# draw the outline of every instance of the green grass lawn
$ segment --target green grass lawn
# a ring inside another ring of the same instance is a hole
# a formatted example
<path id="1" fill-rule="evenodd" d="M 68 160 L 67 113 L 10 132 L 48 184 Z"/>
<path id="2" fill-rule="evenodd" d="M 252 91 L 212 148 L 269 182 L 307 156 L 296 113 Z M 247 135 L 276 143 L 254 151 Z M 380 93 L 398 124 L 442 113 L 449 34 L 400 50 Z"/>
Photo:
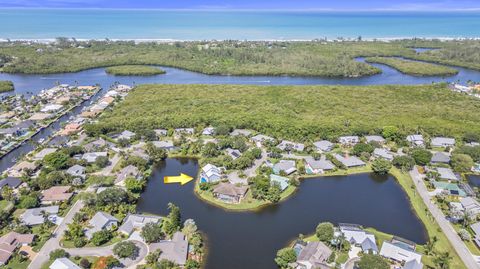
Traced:
<path id="1" fill-rule="evenodd" d="M 105 243 L 99 246 L 97 246 L 90 242 L 85 245 L 84 247 L 102 247 L 110 245 L 115 244 L 123 240 L 124 239 L 119 236 L 116 236 L 112 238 L 112 239 Z M 60 242 L 61 246 L 62 246 L 65 248 L 76 248 L 74 245 L 73 241 L 66 240 L 62 239 Z"/>
<path id="2" fill-rule="evenodd" d="M 370 57 L 366 58 L 366 62 L 373 63 L 377 63 L 384 64 L 396 69 L 402 73 L 415 76 L 452 76 L 458 73 L 456 69 L 436 64 L 429 63 L 410 60 L 397 58 L 387 57 Z"/>
<path id="3" fill-rule="evenodd" d="M 156 75 L 163 74 L 166 72 L 165 71 L 159 68 L 151 66 L 133 65 L 120 65 L 122 66 L 117 66 L 109 67 L 105 69 L 105 72 L 112 75 L 121 76 L 151 76 Z"/>
<path id="4" fill-rule="evenodd" d="M 17 261 L 12 259 L 13 260 L 10 260 L 6 266 L 0 267 L 3 269 L 26 269 L 30 263 L 31 262 L 27 259 L 26 261 L 22 262 Z"/>
<path id="5" fill-rule="evenodd" d="M 129 94 L 126 99 L 114 108 L 112 112 L 106 112 L 99 118 L 99 123 L 84 127 L 89 131 L 100 134 L 106 132 L 128 129 L 133 131 L 146 129 L 188 127 L 211 125 L 216 126 L 223 124 L 236 128 L 252 129 L 279 139 L 290 139 L 300 141 L 314 141 L 318 139 L 334 139 L 340 135 L 378 133 L 385 126 L 393 125 L 399 127 L 401 133 L 405 135 L 420 129 L 431 135 L 460 136 L 467 132 L 480 132 L 480 122 L 478 118 L 480 107 L 476 98 L 452 92 L 443 83 L 433 85 L 407 86 L 275 86 L 231 85 L 141 85 Z"/>
<path id="6" fill-rule="evenodd" d="M 0 81 L 0 93 L 9 92 L 7 91 L 12 91 L 14 90 L 14 86 L 13 82 L 9 81 Z"/>
<path id="7" fill-rule="evenodd" d="M 452 258 L 450 265 L 450 268 L 461 269 L 466 268 L 457 253 L 441 230 L 441 229 L 432 217 L 427 215 L 428 209 L 421 198 L 415 190 L 411 177 L 407 174 L 402 172 L 396 168 L 392 168 L 391 173 L 395 177 L 406 193 L 410 200 L 411 204 L 417 215 L 424 224 L 426 228 L 429 238 L 437 237 L 438 241 L 435 246 L 435 249 L 440 252 L 449 252 Z M 422 261 L 424 265 L 433 267 L 432 257 L 424 255 Z M 422 252 L 424 248 L 420 247 L 417 247 L 417 251 Z"/>
<path id="8" fill-rule="evenodd" d="M 6 200 L 0 200 L 0 211 L 9 210 L 12 208 L 13 204 L 10 202 Z"/>

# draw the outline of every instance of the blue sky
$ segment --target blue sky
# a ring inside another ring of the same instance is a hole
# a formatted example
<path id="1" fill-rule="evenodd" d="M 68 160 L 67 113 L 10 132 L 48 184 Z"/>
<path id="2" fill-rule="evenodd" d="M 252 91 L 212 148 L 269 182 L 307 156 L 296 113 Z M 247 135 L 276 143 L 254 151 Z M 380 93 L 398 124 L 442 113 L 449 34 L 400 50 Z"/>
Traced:
<path id="1" fill-rule="evenodd" d="M 0 0 L 0 7 L 66 8 L 145 8 L 168 9 L 232 9 L 293 10 L 291 9 L 300 10 L 407 10 L 430 11 L 443 10 L 447 11 L 452 10 L 480 10 L 480 0 L 396 0 L 392 1 L 380 0 L 282 0 L 222 0 L 224 1 L 205 0 L 201 1 L 197 0 L 117 0 Z"/>

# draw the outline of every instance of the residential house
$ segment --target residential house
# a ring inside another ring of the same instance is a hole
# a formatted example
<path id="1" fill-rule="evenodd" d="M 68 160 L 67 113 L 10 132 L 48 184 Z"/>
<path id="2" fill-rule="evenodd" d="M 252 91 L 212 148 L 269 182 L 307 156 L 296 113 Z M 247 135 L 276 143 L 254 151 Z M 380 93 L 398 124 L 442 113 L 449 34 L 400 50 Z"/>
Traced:
<path id="1" fill-rule="evenodd" d="M 384 241 L 380 251 L 380 255 L 388 259 L 401 263 L 406 263 L 412 261 L 410 260 L 414 260 L 418 263 L 422 263 L 421 262 L 422 255 L 416 252 L 414 245 L 409 243 L 404 240 L 399 240 L 394 238 L 390 241 Z"/>
<path id="2" fill-rule="evenodd" d="M 386 143 L 385 142 L 385 140 L 382 136 L 376 135 L 367 135 L 369 136 L 365 136 L 366 142 L 368 143 L 372 142 L 376 142 L 382 144 Z"/>
<path id="3" fill-rule="evenodd" d="M 69 140 L 69 138 L 68 136 L 58 135 L 56 136 L 55 136 L 47 142 L 47 145 L 50 147 L 58 148 L 66 146 Z"/>
<path id="4" fill-rule="evenodd" d="M 43 204 L 51 204 L 56 202 L 60 202 L 67 201 L 73 196 L 73 193 L 69 192 L 71 188 L 71 186 L 54 186 L 46 190 L 42 191 L 42 195 L 41 202 Z"/>
<path id="5" fill-rule="evenodd" d="M 160 221 L 161 217 L 150 215 L 130 214 L 129 213 L 125 219 L 124 218 L 123 224 L 119 227 L 118 231 L 123 233 L 127 235 L 128 236 L 135 230 L 140 230 L 148 223 L 157 223 Z"/>
<path id="6" fill-rule="evenodd" d="M 264 143 L 272 143 L 276 140 L 273 138 L 265 135 L 259 134 L 258 134 L 254 136 L 250 139 L 256 144 L 257 147 L 261 147 Z"/>
<path id="7" fill-rule="evenodd" d="M 139 179 L 141 178 L 141 174 L 138 168 L 132 165 L 128 165 L 119 171 L 115 180 L 115 184 L 123 184 L 124 181 L 128 178 L 132 178 Z"/>
<path id="8" fill-rule="evenodd" d="M 251 135 L 252 133 L 252 131 L 244 129 L 234 129 L 230 134 L 230 136 L 239 136 L 241 135 L 247 137 Z"/>
<path id="9" fill-rule="evenodd" d="M 222 173 L 220 169 L 216 166 L 211 164 L 206 164 L 202 169 L 200 177 L 200 182 L 202 183 L 206 182 L 211 183 L 220 181 L 222 177 Z"/>
<path id="10" fill-rule="evenodd" d="M 329 152 L 333 149 L 335 145 L 331 142 L 326 140 L 320 140 L 322 141 L 317 141 L 313 143 L 314 145 L 317 149 L 317 151 L 324 152 Z"/>
<path id="11" fill-rule="evenodd" d="M 452 169 L 448 168 L 441 167 L 437 167 L 436 170 L 439 176 L 439 179 L 444 180 L 454 181 L 458 181 L 459 179 Z"/>
<path id="12" fill-rule="evenodd" d="M 435 137 L 431 139 L 431 146 L 434 147 L 451 147 L 455 146 L 455 140 L 454 138 L 440 137 Z"/>
<path id="13" fill-rule="evenodd" d="M 471 197 L 463 197 L 465 198 L 460 198 L 460 203 L 465 211 L 469 217 L 474 218 L 476 218 L 480 213 L 480 203 L 475 199 Z"/>
<path id="14" fill-rule="evenodd" d="M 34 238 L 34 234 L 22 234 L 14 232 L 10 232 L 0 237 L 0 266 L 7 264 L 10 259 L 13 255 L 15 250 L 20 247 L 28 245 L 32 243 Z"/>
<path id="15" fill-rule="evenodd" d="M 49 269 L 81 269 L 80 267 L 67 258 L 65 257 L 61 258 L 59 258 L 54 261 L 49 267 Z"/>
<path id="16" fill-rule="evenodd" d="M 475 224 L 470 225 L 470 227 L 474 234 L 474 236 L 473 240 L 478 247 L 480 247 L 480 222 L 473 223 Z"/>
<path id="17" fill-rule="evenodd" d="M 150 155 L 142 148 L 138 147 L 129 153 L 133 156 L 141 158 L 147 161 L 151 160 L 150 159 Z"/>
<path id="18" fill-rule="evenodd" d="M 227 148 L 226 151 L 227 155 L 231 157 L 234 161 L 235 160 L 241 156 L 242 154 L 239 150 L 230 148 Z"/>
<path id="19" fill-rule="evenodd" d="M 340 136 L 338 140 L 340 144 L 342 144 L 344 146 L 352 146 L 360 142 L 360 138 L 357 136 Z"/>
<path id="20" fill-rule="evenodd" d="M 363 230 L 359 225 L 351 224 L 339 224 L 339 228 L 341 233 L 342 233 L 346 240 L 350 242 L 350 244 L 358 246 L 362 249 L 363 252 L 367 253 L 371 252 L 374 254 L 378 254 L 378 248 L 376 244 L 375 236 L 374 235 Z"/>
<path id="21" fill-rule="evenodd" d="M 66 170 L 66 173 L 74 177 L 79 177 L 83 179 L 87 176 L 85 174 L 86 168 L 80 165 L 74 165 Z"/>
<path id="22" fill-rule="evenodd" d="M 173 143 L 172 141 L 152 141 L 153 145 L 158 148 L 167 150 L 168 151 L 175 150 L 176 148 Z"/>
<path id="23" fill-rule="evenodd" d="M 70 123 L 66 125 L 62 131 L 60 131 L 60 135 L 63 135 L 68 136 L 80 132 L 82 128 L 80 124 L 76 123 Z"/>
<path id="24" fill-rule="evenodd" d="M 84 153 L 81 158 L 89 163 L 91 163 L 95 162 L 98 157 L 107 157 L 107 152 L 86 152 L 88 153 Z"/>
<path id="25" fill-rule="evenodd" d="M 359 157 L 353 156 L 347 156 L 345 157 L 338 154 L 333 154 L 334 158 L 336 159 L 348 168 L 355 167 L 364 166 L 367 164 L 358 158 Z"/>
<path id="26" fill-rule="evenodd" d="M 292 142 L 290 141 L 284 140 L 279 144 L 278 143 L 277 148 L 281 149 L 283 151 L 303 151 L 305 147 L 304 144 Z"/>
<path id="27" fill-rule="evenodd" d="M 59 111 L 63 108 L 63 105 L 57 104 L 48 104 L 41 108 L 40 112 L 45 113 L 55 113 Z"/>
<path id="28" fill-rule="evenodd" d="M 248 190 L 248 187 L 244 186 L 237 186 L 233 184 L 229 183 L 224 183 L 222 182 L 217 185 L 214 188 L 212 192 L 214 197 L 219 200 L 226 203 L 240 203 L 243 198 L 244 198 Z"/>
<path id="29" fill-rule="evenodd" d="M 21 177 L 24 173 L 28 173 L 33 172 L 36 170 L 37 170 L 38 166 L 35 162 L 21 161 L 13 166 L 12 168 L 8 170 L 8 175 L 14 177 Z"/>
<path id="30" fill-rule="evenodd" d="M 160 255 L 159 260 L 167 260 L 172 262 L 181 266 L 185 265 L 188 255 L 188 251 L 189 245 L 187 240 L 184 234 L 180 232 L 175 232 L 171 240 L 163 240 L 157 243 L 150 244 L 149 249 L 152 252 L 159 249 L 162 251 Z"/>
<path id="31" fill-rule="evenodd" d="M 117 141 L 119 140 L 126 139 L 124 140 L 129 140 L 133 139 L 136 134 L 133 132 L 126 130 L 125 130 L 122 132 L 116 137 Z"/>
<path id="32" fill-rule="evenodd" d="M 89 222 L 89 227 L 90 228 L 85 231 L 86 238 L 91 239 L 94 233 L 99 231 L 106 230 L 110 230 L 118 226 L 118 219 L 114 217 L 109 214 L 102 211 L 100 211 L 95 214 Z"/>
<path id="33" fill-rule="evenodd" d="M 59 209 L 59 206 L 49 206 L 47 207 L 43 207 L 28 209 L 20 216 L 20 220 L 26 225 L 28 226 L 32 226 L 42 224 L 45 222 L 45 217 L 43 216 L 47 216 L 49 220 L 50 220 L 56 224 L 56 220 Z"/>
<path id="34" fill-rule="evenodd" d="M 332 255 L 332 250 L 322 242 L 318 241 L 311 242 L 307 242 L 305 246 L 301 249 L 297 257 L 297 261 L 296 262 L 298 266 L 295 268 L 310 269 L 326 269 L 331 267 L 327 263 L 328 258 Z"/>
<path id="35" fill-rule="evenodd" d="M 194 128 L 176 128 L 174 131 L 175 134 L 178 135 L 193 135 L 194 133 Z"/>
<path id="36" fill-rule="evenodd" d="M 447 153 L 443 152 L 434 152 L 433 154 L 430 162 L 433 164 L 438 164 L 442 163 L 445 164 L 449 164 L 450 162 L 450 157 Z"/>
<path id="37" fill-rule="evenodd" d="M 166 129 L 155 129 L 154 131 L 157 136 L 159 137 L 163 136 L 167 136 L 168 132 Z"/>
<path id="38" fill-rule="evenodd" d="M 215 128 L 211 127 L 206 127 L 204 130 L 203 128 L 202 135 L 209 136 L 213 136 L 215 133 Z"/>
<path id="39" fill-rule="evenodd" d="M 17 188 L 23 183 L 21 179 L 16 177 L 7 177 L 5 178 L 0 180 L 0 191 L 3 187 L 7 186 L 11 188 L 11 189 L 15 189 Z"/>
<path id="40" fill-rule="evenodd" d="M 52 117 L 53 115 L 50 113 L 34 113 L 33 115 L 29 117 L 29 120 L 36 121 L 41 121 L 46 120 Z"/>
<path id="41" fill-rule="evenodd" d="M 108 142 L 102 138 L 100 138 L 98 139 L 88 143 L 83 146 L 84 150 L 88 152 L 92 152 L 97 151 L 105 147 L 105 145 L 106 147 Z"/>
<path id="42" fill-rule="evenodd" d="M 32 159 L 36 161 L 41 160 L 47 155 L 53 153 L 57 151 L 57 148 L 44 148 L 39 152 L 35 154 L 32 158 Z"/>
<path id="43" fill-rule="evenodd" d="M 329 160 L 326 159 L 324 155 L 323 154 L 319 160 L 315 160 L 315 159 L 310 157 L 305 159 L 305 170 L 307 174 L 322 174 L 326 171 L 332 170 L 335 169 L 335 165 Z"/>
<path id="44" fill-rule="evenodd" d="M 423 136 L 424 135 L 417 134 L 413 134 L 415 135 L 408 135 L 406 139 L 410 144 L 412 146 L 423 147 L 425 143 Z"/>
<path id="45" fill-rule="evenodd" d="M 373 152 L 373 156 L 376 158 L 382 158 L 389 161 L 392 161 L 394 157 L 387 149 L 383 148 L 375 148 Z"/>
<path id="46" fill-rule="evenodd" d="M 289 185 L 290 180 L 286 177 L 278 176 L 280 175 L 270 174 L 270 181 L 271 185 L 277 184 L 280 188 L 281 191 L 283 192 Z"/>
<path id="47" fill-rule="evenodd" d="M 283 171 L 286 175 L 289 175 L 295 172 L 296 170 L 296 165 L 294 160 L 280 160 L 279 162 L 273 165 L 273 171 L 275 174 L 279 174 Z"/>
<path id="48" fill-rule="evenodd" d="M 460 188 L 458 184 L 447 182 L 434 182 L 432 183 L 437 193 L 444 192 L 445 192 L 449 195 L 455 196 L 466 197 L 467 195 L 467 193 L 461 188 Z"/>

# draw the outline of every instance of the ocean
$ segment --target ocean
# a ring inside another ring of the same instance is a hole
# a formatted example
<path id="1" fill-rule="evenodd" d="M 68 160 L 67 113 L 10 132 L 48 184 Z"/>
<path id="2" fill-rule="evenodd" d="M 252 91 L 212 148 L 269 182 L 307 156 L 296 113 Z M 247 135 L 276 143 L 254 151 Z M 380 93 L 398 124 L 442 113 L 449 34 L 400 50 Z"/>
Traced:
<path id="1" fill-rule="evenodd" d="M 80 39 L 131 39 L 218 40 L 230 39 L 243 40 L 310 40 L 318 38 L 356 38 L 360 36 L 364 39 L 385 38 L 410 38 L 415 37 L 438 38 L 480 38 L 480 12 L 320 12 L 210 11 L 125 10 L 110 9 L 0 9 L 0 39 L 52 39 L 58 37 L 74 37 Z"/>

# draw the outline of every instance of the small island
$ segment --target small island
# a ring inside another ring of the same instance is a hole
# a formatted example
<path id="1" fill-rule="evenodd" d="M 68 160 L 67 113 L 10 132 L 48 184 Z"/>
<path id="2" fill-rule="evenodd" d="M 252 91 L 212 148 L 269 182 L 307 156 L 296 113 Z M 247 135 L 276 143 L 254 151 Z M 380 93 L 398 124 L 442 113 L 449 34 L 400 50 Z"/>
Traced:
<path id="1" fill-rule="evenodd" d="M 445 66 L 424 62 L 399 58 L 389 57 L 369 57 L 364 60 L 369 63 L 375 63 L 384 64 L 393 68 L 405 74 L 415 76 L 452 76 L 457 74 L 458 70 Z"/>
<path id="2" fill-rule="evenodd" d="M 166 73 L 165 71 L 159 68 L 151 66 L 137 65 L 122 65 L 120 66 L 114 66 L 106 68 L 105 71 L 108 75 L 109 74 L 117 76 L 152 76 Z"/>
<path id="3" fill-rule="evenodd" d="M 13 82 L 9 81 L 0 81 L 0 93 L 2 93 L 12 91 L 14 90 L 14 86 Z"/>

